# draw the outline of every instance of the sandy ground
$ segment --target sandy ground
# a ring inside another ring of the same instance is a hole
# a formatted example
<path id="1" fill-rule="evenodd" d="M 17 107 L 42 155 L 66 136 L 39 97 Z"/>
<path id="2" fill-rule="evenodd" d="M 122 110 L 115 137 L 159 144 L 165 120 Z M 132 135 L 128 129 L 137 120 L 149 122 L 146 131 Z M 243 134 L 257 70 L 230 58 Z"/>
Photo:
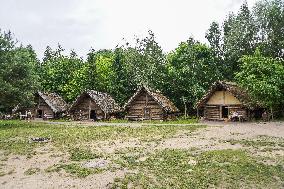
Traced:
<path id="1" fill-rule="evenodd" d="M 213 122 L 202 122 L 201 125 L 208 125 L 208 127 L 198 130 L 192 134 L 188 134 L 180 132 L 171 138 L 166 139 L 159 142 L 150 142 L 146 144 L 136 139 L 132 139 L 124 141 L 120 140 L 110 142 L 102 141 L 95 144 L 90 144 L 90 146 L 101 152 L 108 154 L 113 154 L 116 150 L 120 150 L 129 147 L 145 147 L 150 152 L 159 149 L 173 148 L 180 149 L 186 149 L 197 148 L 201 150 L 230 149 L 236 149 L 245 148 L 240 144 L 233 145 L 223 141 L 247 139 L 252 140 L 260 136 L 275 137 L 282 139 L 284 139 L 284 122 L 256 123 L 235 123 Z M 26 189 L 41 188 L 109 188 L 114 179 L 118 177 L 123 177 L 128 170 L 122 168 L 115 171 L 108 171 L 98 174 L 91 175 L 83 179 L 77 178 L 67 175 L 64 171 L 48 173 L 44 170 L 51 166 L 59 163 L 68 161 L 68 156 L 56 151 L 53 146 L 47 144 L 43 147 L 37 149 L 37 154 L 29 158 L 22 156 L 9 156 L 7 160 L 1 162 L 4 166 L 4 171 L 10 173 L 0 177 L 0 188 L 22 188 Z M 119 124 L 109 123 L 82 123 L 82 125 L 92 126 L 109 125 L 129 126 L 138 127 L 142 125 L 142 123 L 123 123 Z M 39 168 L 40 171 L 32 175 L 27 175 L 23 172 L 30 168 Z M 269 152 L 273 155 L 284 157 L 284 149 L 273 152 L 275 151 Z M 4 155 L 0 153 L 0 157 L 1 159 L 5 158 Z M 52 124 L 57 124 L 53 122 L 49 122 Z"/>

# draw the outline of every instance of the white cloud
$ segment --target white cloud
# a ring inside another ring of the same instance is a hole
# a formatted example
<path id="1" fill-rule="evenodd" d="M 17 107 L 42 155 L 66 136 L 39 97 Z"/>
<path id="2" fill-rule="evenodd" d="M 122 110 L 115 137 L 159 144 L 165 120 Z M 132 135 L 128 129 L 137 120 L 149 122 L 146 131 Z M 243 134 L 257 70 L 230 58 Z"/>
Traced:
<path id="1" fill-rule="evenodd" d="M 25 44 L 31 43 L 41 58 L 47 45 L 55 48 L 59 42 L 67 50 L 74 49 L 80 56 L 86 56 L 88 51 L 92 46 L 96 49 L 105 48 L 113 48 L 125 38 L 129 40 L 133 39 L 134 35 L 145 36 L 148 30 L 152 30 L 155 34 L 159 43 L 167 51 L 173 50 L 181 41 L 185 41 L 191 36 L 198 40 L 205 42 L 204 34 L 212 21 L 217 21 L 221 22 L 229 12 L 238 10 L 243 1 L 241 0 L 179 0 L 145 0 L 141 1 L 135 0 L 57 0 L 46 1 L 42 0 L 29 0 L 21 1 L 11 0 L 1 2 L 0 13 L 0 17 L 1 29 L 7 30 L 9 29 L 16 35 L 17 39 Z M 249 6 L 253 5 L 256 0 L 248 0 Z"/>

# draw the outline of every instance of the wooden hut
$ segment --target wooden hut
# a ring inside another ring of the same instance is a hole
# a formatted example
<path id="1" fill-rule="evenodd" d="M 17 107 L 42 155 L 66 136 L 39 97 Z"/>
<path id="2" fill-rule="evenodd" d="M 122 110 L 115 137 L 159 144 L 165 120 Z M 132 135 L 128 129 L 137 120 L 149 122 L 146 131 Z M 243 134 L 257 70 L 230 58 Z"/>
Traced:
<path id="1" fill-rule="evenodd" d="M 213 84 L 209 90 L 201 99 L 196 105 L 198 112 L 201 113 L 204 118 L 210 120 L 223 120 L 231 118 L 235 114 L 240 118 L 246 120 L 251 117 L 251 111 L 254 107 L 247 92 L 236 84 L 237 83 L 222 81 L 218 81 Z"/>
<path id="2" fill-rule="evenodd" d="M 34 105 L 30 108 L 24 108 L 20 110 L 24 112 L 21 112 L 22 115 L 26 115 L 28 110 L 30 111 L 34 118 L 44 118 L 44 114 L 46 118 L 57 118 L 61 117 L 62 113 L 66 112 L 66 111 L 68 107 L 67 103 L 58 95 L 55 93 L 41 92 L 37 92 L 34 97 Z"/>
<path id="3" fill-rule="evenodd" d="M 169 99 L 158 92 L 156 90 L 155 92 L 144 86 L 139 88 L 136 92 L 129 100 L 126 104 L 125 103 L 124 109 L 126 113 L 126 118 L 130 119 L 131 120 L 159 120 L 172 119 L 176 114 L 179 110 L 176 107 Z"/>
<path id="4" fill-rule="evenodd" d="M 114 115 L 118 112 L 120 111 L 120 107 L 111 96 L 106 93 L 99 92 L 92 90 L 88 90 L 90 91 L 83 92 L 75 101 L 71 106 L 69 110 L 69 112 L 74 120 L 98 120 L 107 119 Z"/>

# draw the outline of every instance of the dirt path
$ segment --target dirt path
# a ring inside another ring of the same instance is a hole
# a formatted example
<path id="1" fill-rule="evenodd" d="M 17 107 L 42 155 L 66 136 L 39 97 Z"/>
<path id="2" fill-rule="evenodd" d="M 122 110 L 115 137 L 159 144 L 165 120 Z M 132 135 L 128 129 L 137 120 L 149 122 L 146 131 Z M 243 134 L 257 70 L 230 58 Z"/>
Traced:
<path id="1" fill-rule="evenodd" d="M 180 148 L 184 149 L 195 148 L 199 148 L 204 150 L 225 149 L 238 149 L 243 147 L 238 144 L 231 145 L 230 143 L 225 143 L 222 141 L 236 140 L 240 140 L 255 139 L 260 136 L 275 137 L 279 137 L 284 139 L 284 122 L 256 123 L 234 123 L 212 122 L 203 122 L 202 124 L 208 125 L 208 127 L 204 129 L 197 131 L 194 135 L 190 137 L 182 135 L 169 139 L 165 140 L 158 148 Z"/>

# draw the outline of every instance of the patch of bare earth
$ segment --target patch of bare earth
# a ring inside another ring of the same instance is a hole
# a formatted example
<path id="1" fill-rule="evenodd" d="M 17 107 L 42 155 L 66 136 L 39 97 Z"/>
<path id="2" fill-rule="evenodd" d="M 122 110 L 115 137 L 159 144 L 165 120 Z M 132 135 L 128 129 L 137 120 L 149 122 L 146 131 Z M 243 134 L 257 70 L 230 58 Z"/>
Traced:
<path id="1" fill-rule="evenodd" d="M 127 170 L 106 171 L 98 174 L 94 174 L 89 176 L 85 178 L 81 178 L 73 177 L 69 175 L 64 171 L 56 172 L 45 172 L 48 168 L 61 163 L 69 161 L 67 155 L 55 150 L 51 145 L 46 145 L 46 146 L 36 149 L 36 154 L 29 158 L 25 157 L 27 156 L 12 155 L 5 161 L 3 161 L 4 167 L 3 171 L 7 173 L 10 172 L 10 173 L 0 177 L 0 188 L 21 188 L 26 189 L 49 188 L 108 188 L 109 184 L 113 182 L 115 178 L 122 178 Z M 30 175 L 26 174 L 28 169 L 38 169 L 38 171 Z"/>
<path id="2" fill-rule="evenodd" d="M 184 149 L 195 148 L 199 148 L 202 150 L 229 149 L 236 149 L 243 148 L 243 146 L 239 144 L 231 144 L 224 141 L 254 139 L 260 136 L 277 137 L 284 139 L 284 123 L 279 122 L 263 123 L 233 123 L 211 122 L 203 123 L 209 126 L 207 128 L 201 129 L 188 136 L 181 133 L 180 134 L 169 139 L 164 140 L 157 148 L 161 149 L 170 148 L 177 148 Z"/>

